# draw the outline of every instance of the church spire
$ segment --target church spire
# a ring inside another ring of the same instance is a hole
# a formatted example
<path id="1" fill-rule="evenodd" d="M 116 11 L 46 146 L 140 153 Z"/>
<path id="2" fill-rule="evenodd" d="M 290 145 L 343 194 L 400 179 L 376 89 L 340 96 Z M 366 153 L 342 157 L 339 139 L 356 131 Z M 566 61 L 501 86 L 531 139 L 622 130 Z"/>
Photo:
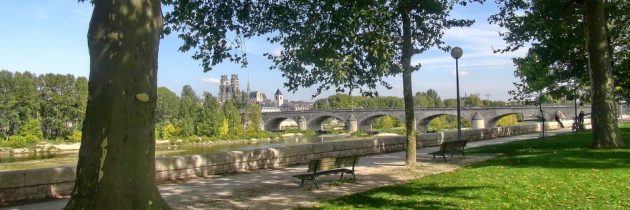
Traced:
<path id="1" fill-rule="evenodd" d="M 247 93 L 248 94 L 249 94 L 251 90 L 250 89 L 250 78 L 249 73 L 248 71 L 247 86 L 247 91 L 246 89 Z"/>

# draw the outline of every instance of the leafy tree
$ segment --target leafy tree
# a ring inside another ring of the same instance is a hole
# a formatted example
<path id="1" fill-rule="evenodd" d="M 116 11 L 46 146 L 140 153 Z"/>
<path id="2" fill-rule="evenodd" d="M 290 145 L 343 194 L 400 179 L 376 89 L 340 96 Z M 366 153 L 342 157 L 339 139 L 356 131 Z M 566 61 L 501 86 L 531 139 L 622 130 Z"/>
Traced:
<path id="1" fill-rule="evenodd" d="M 515 50 L 523 46 L 527 43 L 532 42 L 532 46 L 527 57 L 522 60 L 525 65 L 537 65 L 541 67 L 520 74 L 524 77 L 542 75 L 534 70 L 542 70 L 546 72 L 547 79 L 551 84 L 542 86 L 551 94 L 574 93 L 581 89 L 591 89 L 593 125 L 593 147 L 619 147 L 623 145 L 617 124 L 615 90 L 619 96 L 630 90 L 626 77 L 618 75 L 628 75 L 629 69 L 624 67 L 628 62 L 628 45 L 628 24 L 620 24 L 629 19 L 627 15 L 630 10 L 630 4 L 625 1 L 579 0 L 546 1 L 538 0 L 500 0 L 500 12 L 490 17 L 490 21 L 508 29 L 503 35 L 509 45 L 502 52 Z M 518 91 L 527 90 L 531 84 L 522 83 L 517 85 Z M 579 97 L 576 94 L 565 94 L 571 98 Z M 616 77 L 617 86 L 613 85 Z M 585 78 L 590 78 L 590 82 Z"/>
<path id="2" fill-rule="evenodd" d="M 222 119 L 220 121 L 220 126 L 218 130 L 218 136 L 220 137 L 224 137 L 228 134 L 230 130 L 229 128 L 229 124 L 228 120 L 224 117 L 222 117 Z"/>
<path id="3" fill-rule="evenodd" d="M 65 208 L 70 209 L 169 209 L 168 205 L 162 198 L 155 184 L 155 110 L 157 95 L 157 61 L 160 33 L 162 29 L 161 1 L 157 0 L 130 0 L 128 1 L 92 1 L 94 8 L 88 32 L 88 44 L 90 59 L 89 95 L 84 123 L 75 184 L 71 198 Z"/>
<path id="4" fill-rule="evenodd" d="M 13 80 L 12 95 L 15 102 L 12 108 L 16 113 L 18 117 L 14 123 L 14 129 L 17 130 L 25 123 L 33 119 L 37 118 L 39 110 L 39 102 L 37 86 L 37 79 L 35 75 L 27 71 L 23 73 L 15 72 Z M 38 137 L 41 138 L 41 135 Z"/>
<path id="5" fill-rule="evenodd" d="M 515 114 L 511 114 L 513 115 L 510 115 L 503 117 L 497 121 L 497 127 L 507 126 L 511 126 L 517 124 L 518 120 L 516 115 Z"/>
<path id="6" fill-rule="evenodd" d="M 160 133 L 160 137 L 163 139 L 169 139 L 174 137 L 179 136 L 180 130 L 180 129 L 173 124 L 169 122 L 167 122 L 161 129 Z"/>
<path id="7" fill-rule="evenodd" d="M 228 100 L 223 105 L 223 111 L 226 119 L 228 123 L 229 129 L 228 134 L 232 136 L 237 136 L 241 134 L 243 130 L 243 126 L 241 122 L 241 116 L 239 111 L 236 107 L 232 102 Z"/>
<path id="8" fill-rule="evenodd" d="M 457 99 L 446 99 L 443 101 L 445 106 L 448 107 L 456 107 L 457 105 Z"/>
<path id="9" fill-rule="evenodd" d="M 220 136 L 219 132 L 224 115 L 219 102 L 217 98 L 206 92 L 204 95 L 204 100 L 202 108 L 197 120 L 197 135 L 204 136 Z"/>
<path id="10" fill-rule="evenodd" d="M 178 126 L 181 130 L 180 135 L 183 137 L 188 137 L 196 133 L 195 126 L 196 117 L 199 112 L 200 108 L 199 103 L 199 99 L 194 91 L 190 85 L 185 85 L 182 89 L 180 101 L 179 114 L 178 113 L 179 119 Z"/>
<path id="11" fill-rule="evenodd" d="M 391 116 L 384 116 L 377 119 L 373 122 L 373 128 L 376 129 L 387 129 L 395 127 L 398 125 L 397 121 L 398 121 L 397 119 Z"/>
<path id="12" fill-rule="evenodd" d="M 247 107 L 247 114 L 250 121 L 251 122 L 247 128 L 247 132 L 250 133 L 254 133 L 259 132 L 261 128 L 262 118 L 262 108 L 260 105 L 256 104 L 251 104 L 251 105 Z"/>
<path id="13" fill-rule="evenodd" d="M 4 139 L 13 134 L 11 131 L 11 123 L 15 117 L 16 119 L 17 113 L 10 107 L 14 106 L 9 102 L 14 100 L 12 95 L 13 79 L 13 73 L 3 69 L 0 73 L 0 136 Z"/>
<path id="14" fill-rule="evenodd" d="M 178 117 L 180 98 L 173 92 L 165 87 L 159 87 L 157 90 L 157 94 L 158 98 L 156 108 L 156 113 L 157 123 L 162 123 L 171 122 Z"/>
<path id="15" fill-rule="evenodd" d="M 455 26 L 469 26 L 473 22 L 469 20 L 447 19 L 455 1 L 441 0 L 401 1 L 334 1 L 328 0 L 306 1 L 228 1 L 210 2 L 199 0 L 191 1 L 173 1 L 174 11 L 166 15 L 167 25 L 165 32 L 180 31 L 184 44 L 180 49 L 184 51 L 197 48 L 193 58 L 201 60 L 205 70 L 210 70 L 212 66 L 226 59 L 246 65 L 245 53 L 232 53 L 232 49 L 242 47 L 242 41 L 238 38 L 233 41 L 227 38 L 228 31 L 245 38 L 276 31 L 269 39 L 273 43 L 280 43 L 284 48 L 280 56 L 268 54 L 268 58 L 273 59 L 274 65 L 270 68 L 281 70 L 288 81 L 283 84 L 293 91 L 301 87 L 318 86 L 316 94 L 333 87 L 339 92 L 356 89 L 365 94 L 371 94 L 378 84 L 390 87 L 383 77 L 402 73 L 406 115 L 407 143 L 407 165 L 414 165 L 416 160 L 415 121 L 413 111 L 414 106 L 411 86 L 411 74 L 421 66 L 411 66 L 412 56 L 423 52 L 436 45 L 441 46 L 443 30 Z M 463 5 L 468 1 L 460 1 Z"/>
<path id="16" fill-rule="evenodd" d="M 40 114 L 42 121 L 42 128 L 45 138 L 53 139 L 67 136 L 71 134 L 72 130 L 76 129 L 81 118 L 80 114 L 83 112 L 79 110 L 81 108 L 79 95 L 75 86 L 75 78 L 71 75 L 50 74 L 40 75 L 39 80 L 40 100 Z"/>
<path id="17" fill-rule="evenodd" d="M 432 89 L 429 89 L 425 92 L 417 92 L 415 95 L 414 101 L 417 107 L 445 107 L 444 103 L 441 99 L 436 91 Z"/>
<path id="18" fill-rule="evenodd" d="M 475 94 L 472 94 L 467 97 L 463 98 L 463 105 L 465 106 L 469 106 L 478 107 L 483 106 L 483 102 L 479 96 Z"/>

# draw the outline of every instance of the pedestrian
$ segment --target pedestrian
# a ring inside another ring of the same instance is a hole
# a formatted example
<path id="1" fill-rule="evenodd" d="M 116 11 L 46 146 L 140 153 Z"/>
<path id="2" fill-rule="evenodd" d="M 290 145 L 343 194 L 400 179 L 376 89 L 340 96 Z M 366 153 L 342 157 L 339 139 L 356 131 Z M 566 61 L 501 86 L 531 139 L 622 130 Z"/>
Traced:
<path id="1" fill-rule="evenodd" d="M 579 126 L 580 124 L 582 127 L 584 123 L 584 119 L 585 115 L 584 111 L 581 111 L 578 116 L 577 122 Z"/>
<path id="2" fill-rule="evenodd" d="M 561 115 L 563 114 L 559 111 L 557 111 L 554 117 L 556 121 L 560 126 L 561 128 L 565 128 L 565 127 L 562 122 L 561 119 Z"/>

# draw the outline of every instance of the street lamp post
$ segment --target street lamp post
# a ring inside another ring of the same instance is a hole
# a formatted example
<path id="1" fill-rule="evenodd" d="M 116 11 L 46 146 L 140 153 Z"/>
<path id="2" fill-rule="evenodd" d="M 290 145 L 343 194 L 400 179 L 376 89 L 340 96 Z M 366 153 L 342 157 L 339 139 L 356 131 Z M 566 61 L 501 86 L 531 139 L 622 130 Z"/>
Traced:
<path id="1" fill-rule="evenodd" d="M 456 90 L 457 96 L 456 94 L 457 100 L 457 124 L 458 130 L 457 141 L 461 140 L 461 117 L 460 104 L 459 83 L 458 63 L 458 59 L 462 57 L 463 53 L 463 50 L 459 47 L 454 47 L 450 52 L 451 56 L 456 60 Z"/>

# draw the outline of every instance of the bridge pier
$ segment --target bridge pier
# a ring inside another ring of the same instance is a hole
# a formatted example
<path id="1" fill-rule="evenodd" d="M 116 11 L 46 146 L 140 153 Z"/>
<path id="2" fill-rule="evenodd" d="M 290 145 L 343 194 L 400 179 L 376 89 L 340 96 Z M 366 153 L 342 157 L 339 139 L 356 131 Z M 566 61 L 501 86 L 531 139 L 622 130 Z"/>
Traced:
<path id="1" fill-rule="evenodd" d="M 348 132 L 353 133 L 357 131 L 358 131 L 358 125 L 357 120 L 354 114 L 351 114 L 348 119 L 346 124 Z"/>
<path id="2" fill-rule="evenodd" d="M 301 114 L 297 121 L 298 130 L 300 131 L 304 131 L 307 130 L 307 123 L 305 117 L 302 115 Z"/>
<path id="3" fill-rule="evenodd" d="M 481 129 L 485 128 L 485 119 L 480 113 L 476 112 L 472 118 L 471 121 L 471 125 L 472 129 Z"/>

